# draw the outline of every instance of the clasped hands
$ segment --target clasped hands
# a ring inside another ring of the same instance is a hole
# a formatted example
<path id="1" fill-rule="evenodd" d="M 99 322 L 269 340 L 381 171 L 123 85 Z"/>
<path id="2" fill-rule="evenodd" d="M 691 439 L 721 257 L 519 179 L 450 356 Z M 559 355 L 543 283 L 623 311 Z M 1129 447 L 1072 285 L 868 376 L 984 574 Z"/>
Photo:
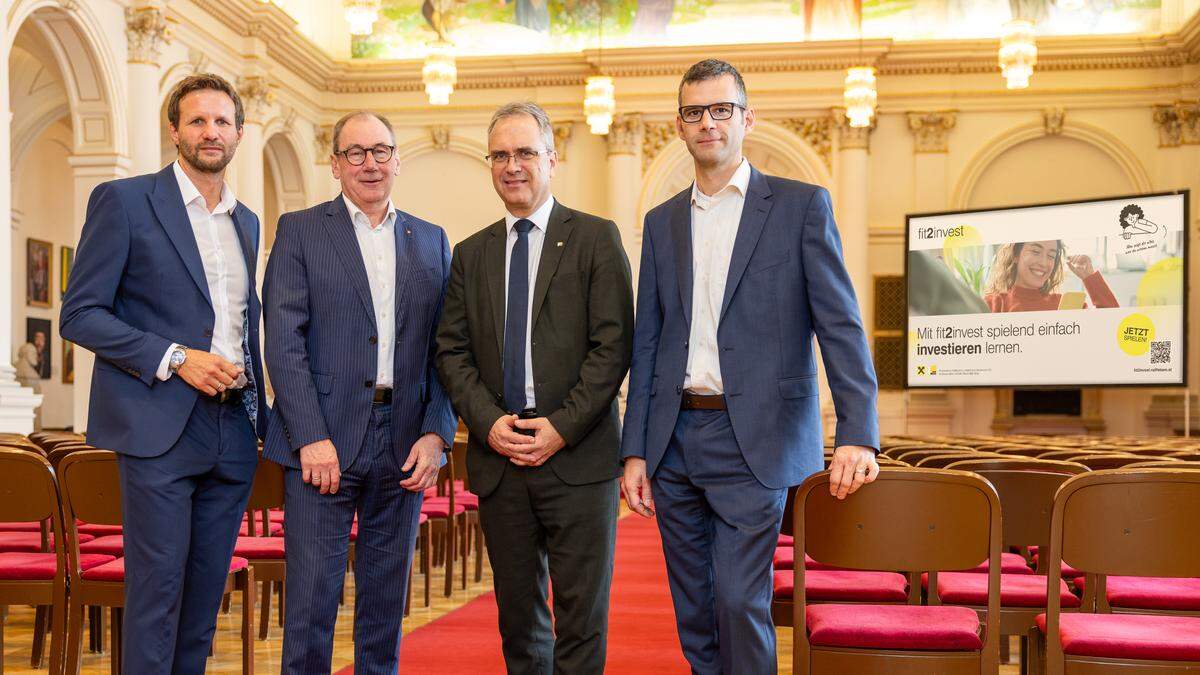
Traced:
<path id="1" fill-rule="evenodd" d="M 515 414 L 507 414 L 497 419 L 488 434 L 488 443 L 496 452 L 509 458 L 512 463 L 519 466 L 541 466 L 566 445 L 564 440 L 546 417 L 522 419 Z M 522 434 L 517 430 L 529 430 L 534 432 L 533 436 Z"/>

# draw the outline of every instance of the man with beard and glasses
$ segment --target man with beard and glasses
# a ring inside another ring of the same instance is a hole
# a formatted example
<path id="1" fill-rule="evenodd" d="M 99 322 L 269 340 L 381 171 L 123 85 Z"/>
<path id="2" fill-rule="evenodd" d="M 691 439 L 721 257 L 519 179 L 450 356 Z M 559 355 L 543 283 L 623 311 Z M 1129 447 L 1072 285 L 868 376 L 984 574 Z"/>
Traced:
<path id="1" fill-rule="evenodd" d="M 91 193 L 75 264 L 61 311 L 61 337 L 96 353 L 90 400 L 89 444 L 118 452 L 124 525 L 125 617 L 122 652 L 126 673 L 204 673 L 233 550 L 258 461 L 257 439 L 264 435 L 267 417 L 258 336 L 260 307 L 254 284 L 259 225 L 257 216 L 236 200 L 223 178 L 242 135 L 243 107 L 235 88 L 218 76 L 206 74 L 187 77 L 175 87 L 168 100 L 168 129 L 180 157 L 161 172 L 103 183 Z"/>

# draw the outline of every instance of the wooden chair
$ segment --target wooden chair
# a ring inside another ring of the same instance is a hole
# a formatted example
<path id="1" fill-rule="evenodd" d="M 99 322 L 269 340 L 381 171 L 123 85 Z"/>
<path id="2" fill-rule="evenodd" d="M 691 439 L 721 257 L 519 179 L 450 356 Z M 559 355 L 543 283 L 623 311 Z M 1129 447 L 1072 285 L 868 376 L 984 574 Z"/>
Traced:
<path id="1" fill-rule="evenodd" d="M 282 466 L 260 456 L 247 506 L 247 519 L 251 526 L 249 536 L 238 536 L 233 555 L 247 560 L 252 569 L 255 582 L 262 584 L 258 638 L 265 641 L 269 633 L 272 589 L 277 590 L 279 599 L 279 625 L 283 626 L 286 571 L 286 555 L 283 536 L 270 536 L 269 511 L 284 507 L 284 470 Z M 261 515 L 266 525 L 260 530 L 254 527 L 255 515 Z M 261 531 L 261 537 L 255 535 Z"/>
<path id="2" fill-rule="evenodd" d="M 1160 458 L 1127 464 L 1121 468 L 1129 469 L 1158 468 L 1193 470 L 1200 469 L 1200 465 L 1182 461 L 1170 461 L 1165 458 Z"/>
<path id="3" fill-rule="evenodd" d="M 971 453 L 943 453 L 925 456 L 914 463 L 916 467 L 937 469 L 944 468 L 953 463 L 972 459 L 991 458 L 1000 459 L 1006 456 L 990 452 L 973 452 Z"/>
<path id="4" fill-rule="evenodd" d="M 478 497 L 470 491 L 470 481 L 466 469 L 467 443 L 465 439 L 461 441 L 456 439 L 452 450 L 453 460 L 456 467 L 461 467 L 457 472 L 462 474 L 462 490 L 456 497 L 457 501 L 461 502 L 466 510 L 463 543 L 464 565 L 467 551 L 473 548 L 475 556 L 474 571 L 474 581 L 478 584 L 482 579 L 482 564 L 486 546 L 480 521 Z M 465 589 L 466 576 L 464 567 L 463 583 Z"/>
<path id="5" fill-rule="evenodd" d="M 829 472 L 814 474 L 797 490 L 791 515 L 794 522 L 794 555 L 800 560 L 806 550 L 817 560 L 846 569 L 893 570 L 915 574 L 926 570 L 966 569 L 988 559 L 988 601 L 982 623 L 976 611 L 963 607 L 907 605 L 809 605 L 805 596 L 804 565 L 794 567 L 793 668 L 794 674 L 825 673 L 908 675 L 943 674 L 994 675 L 998 670 L 1001 529 L 999 500 L 993 488 L 983 479 L 967 472 L 891 468 L 842 502 L 829 495 Z M 936 625 L 937 638 L 924 628 Z"/>
<path id="6" fill-rule="evenodd" d="M 974 450 L 950 447 L 937 447 L 935 448 L 926 448 L 905 450 L 891 456 L 912 465 L 915 465 L 925 458 L 932 456 L 953 454 L 957 455 L 966 454 L 974 454 Z"/>
<path id="7" fill-rule="evenodd" d="M 61 460 L 59 470 L 64 519 L 67 523 L 69 581 L 71 590 L 66 645 L 66 671 L 68 675 L 79 673 L 81 657 L 82 623 L 85 608 L 92 605 L 111 608 L 111 638 L 110 668 L 114 675 L 121 673 L 122 618 L 124 603 L 124 560 L 120 558 L 99 566 L 85 568 L 81 563 L 82 557 L 75 539 L 75 522 L 78 517 L 90 523 L 122 525 L 120 481 L 115 453 L 101 450 L 73 452 Z M 243 600 L 242 623 L 242 673 L 252 675 L 254 670 L 253 633 L 254 595 L 255 591 L 253 570 L 245 559 L 233 557 L 225 589 L 226 594 L 239 590 Z"/>
<path id="8" fill-rule="evenodd" d="M 1113 454 L 1101 454 L 1087 455 L 1074 458 L 1072 461 L 1086 466 L 1093 470 L 1110 469 L 1120 468 L 1130 464 L 1138 463 L 1146 461 L 1146 458 L 1130 454 Z"/>
<path id="9" fill-rule="evenodd" d="M 1064 557 L 1088 573 L 1088 586 L 1095 588 L 1105 575 L 1122 575 L 1144 577 L 1200 577 L 1200 539 L 1180 534 L 1195 531 L 1195 514 L 1200 511 L 1200 473 L 1190 470 L 1122 469 L 1095 471 L 1068 480 L 1058 492 L 1051 520 L 1048 582 L 1051 587 L 1060 581 L 1059 567 Z M 1045 642 L 1045 672 L 1051 675 L 1110 675 L 1116 673 L 1175 673 L 1200 669 L 1200 618 L 1185 616 L 1155 616 L 1147 614 L 1105 614 L 1085 605 L 1079 613 L 1063 614 L 1056 595 L 1050 595 L 1046 614 L 1038 617 L 1039 635 Z"/>

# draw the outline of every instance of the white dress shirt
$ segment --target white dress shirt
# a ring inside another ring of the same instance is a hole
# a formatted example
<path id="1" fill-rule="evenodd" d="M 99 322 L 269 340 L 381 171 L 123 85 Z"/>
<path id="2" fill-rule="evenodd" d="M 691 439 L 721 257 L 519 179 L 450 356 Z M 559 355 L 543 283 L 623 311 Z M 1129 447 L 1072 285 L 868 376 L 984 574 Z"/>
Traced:
<path id="1" fill-rule="evenodd" d="M 684 388 L 699 394 L 723 394 L 723 388 L 717 339 L 717 332 L 731 258 L 740 222 L 751 172 L 749 163 L 744 158 L 727 185 L 711 196 L 703 194 L 694 182 L 691 197 L 692 265 L 693 275 L 692 309 L 687 366 L 684 381 Z"/>
<path id="2" fill-rule="evenodd" d="M 525 382 L 526 408 L 536 408 L 534 378 L 532 360 L 531 342 L 534 289 L 544 240 L 549 218 L 555 202 L 551 195 L 541 206 L 525 219 L 531 221 L 534 225 L 527 234 L 529 294 L 527 306 L 525 345 Z M 514 246 L 519 236 L 514 227 L 519 218 L 506 211 L 505 218 L 507 232 L 505 262 L 505 312 L 507 316 L 509 266 Z"/>
<path id="3" fill-rule="evenodd" d="M 211 212 L 207 209 L 206 200 L 176 161 L 172 166 L 199 251 L 214 312 L 214 324 L 210 351 L 231 363 L 245 368 L 243 342 L 250 282 L 245 259 L 231 214 L 237 203 L 234 195 L 227 185 L 222 186 L 220 201 Z M 172 352 L 178 345 L 173 344 L 164 355 L 156 374 L 159 379 L 164 381 L 170 378 L 169 359 Z M 242 388 L 248 383 L 243 373 L 237 379 L 232 388 Z"/>
<path id="4" fill-rule="evenodd" d="M 396 330 L 395 308 L 396 252 L 395 228 L 397 213 L 389 199 L 386 216 L 379 225 L 372 227 L 368 216 L 343 194 L 343 199 L 351 217 L 369 283 L 378 334 L 377 339 L 377 370 L 375 382 L 377 388 L 393 388 L 394 341 Z"/>

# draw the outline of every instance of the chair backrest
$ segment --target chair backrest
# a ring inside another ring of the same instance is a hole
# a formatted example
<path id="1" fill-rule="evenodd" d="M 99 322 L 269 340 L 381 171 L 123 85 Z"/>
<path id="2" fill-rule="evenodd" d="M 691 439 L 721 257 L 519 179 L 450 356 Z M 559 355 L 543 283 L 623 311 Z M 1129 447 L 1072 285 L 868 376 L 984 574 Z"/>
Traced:
<path id="1" fill-rule="evenodd" d="M 974 451 L 968 448 L 954 447 L 936 447 L 905 450 L 890 456 L 905 462 L 914 465 L 926 457 L 937 455 L 956 454 L 973 453 Z"/>
<path id="2" fill-rule="evenodd" d="M 284 504 L 284 470 L 282 466 L 269 460 L 260 458 L 255 473 L 247 506 L 247 511 L 257 511 L 282 508 Z"/>
<path id="3" fill-rule="evenodd" d="M 121 493 L 120 480 L 116 453 L 105 450 L 83 450 L 73 452 L 62 458 L 58 466 L 58 474 L 63 496 L 63 502 L 66 520 L 72 530 L 77 519 L 93 524 L 122 525 Z"/>
<path id="4" fill-rule="evenodd" d="M 466 440 L 461 440 L 456 439 L 453 444 L 451 451 L 451 461 L 458 467 L 466 468 L 467 459 L 467 449 L 468 445 Z M 464 470 L 459 470 L 455 472 L 462 475 L 458 479 L 462 481 L 465 490 L 470 490 L 470 485 L 468 472 Z"/>
<path id="5" fill-rule="evenodd" d="M 1007 455 L 1017 457 L 1037 457 L 1042 454 L 1053 451 L 1053 450 L 1045 447 L 1037 446 L 1010 446 L 995 449 L 997 454 Z"/>
<path id="6" fill-rule="evenodd" d="M 1191 470 L 1196 470 L 1200 469 L 1200 465 L 1194 462 L 1176 461 L 1171 461 L 1166 458 L 1159 457 L 1159 458 L 1128 464 L 1120 468 L 1129 469 L 1154 468 L 1161 468 Z"/>
<path id="7" fill-rule="evenodd" d="M 1002 458 L 1005 456 L 994 453 L 977 451 L 970 453 L 943 453 L 931 455 L 927 455 L 918 459 L 913 465 L 917 467 L 937 469 L 944 468 L 955 462 L 980 458 Z"/>
<path id="8" fill-rule="evenodd" d="M 1130 464 L 1146 461 L 1146 457 L 1130 454 L 1105 453 L 1107 454 L 1094 454 L 1077 457 L 1071 460 L 1076 463 L 1083 464 L 1093 470 L 1120 468 Z"/>
<path id="9" fill-rule="evenodd" d="M 1179 451 L 1178 448 L 1167 446 L 1148 446 L 1144 447 L 1130 448 L 1127 452 L 1141 456 L 1150 457 L 1158 457 L 1169 456 Z"/>
<path id="10" fill-rule="evenodd" d="M 912 444 L 889 447 L 881 453 L 892 458 L 902 459 L 904 454 L 912 451 L 923 450 L 953 450 L 961 452 L 969 452 L 973 449 L 964 445 L 955 445 L 927 443 L 916 443 Z"/>
<path id="11" fill-rule="evenodd" d="M 0 522 L 27 522 L 59 519 L 57 524 L 61 528 L 61 514 L 59 506 L 59 495 L 52 468 L 45 458 L 36 453 L 21 449 L 9 448 L 0 448 Z"/>

